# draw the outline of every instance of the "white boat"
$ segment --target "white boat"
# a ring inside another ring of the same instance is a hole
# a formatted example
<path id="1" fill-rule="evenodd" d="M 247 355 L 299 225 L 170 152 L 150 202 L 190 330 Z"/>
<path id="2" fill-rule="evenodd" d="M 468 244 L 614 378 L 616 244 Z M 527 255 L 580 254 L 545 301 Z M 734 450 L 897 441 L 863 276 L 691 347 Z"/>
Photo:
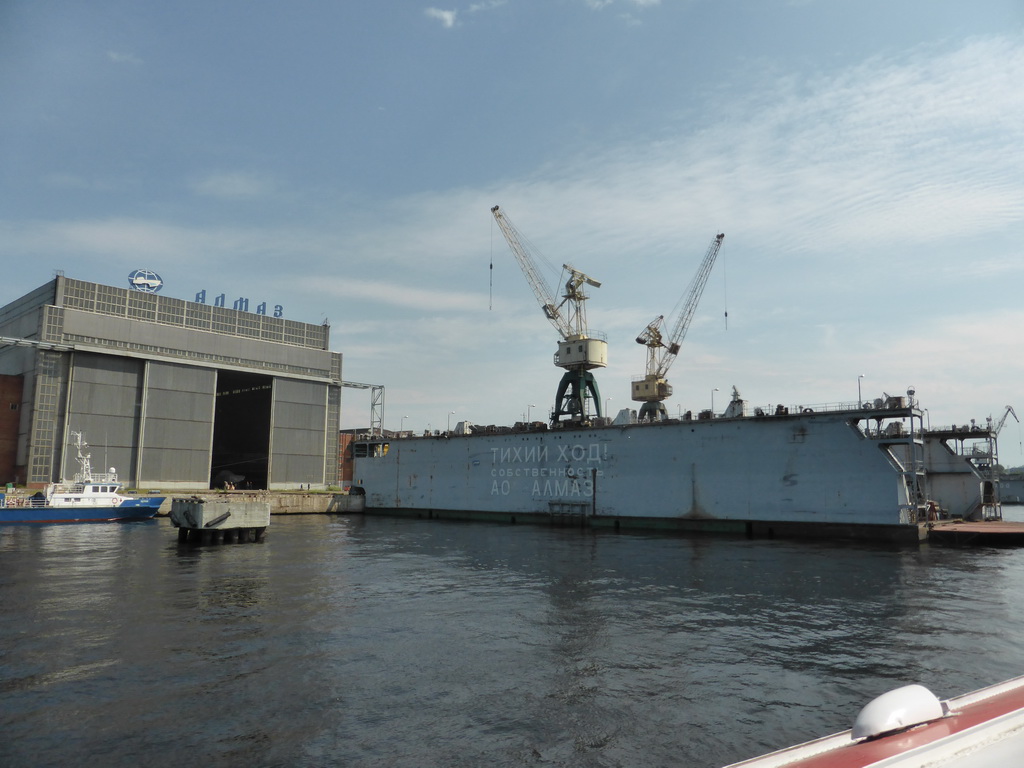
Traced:
<path id="1" fill-rule="evenodd" d="M 80 433 L 72 432 L 80 470 L 71 482 L 51 483 L 44 489 L 30 496 L 0 495 L 0 523 L 70 523 L 143 520 L 153 518 L 157 513 L 165 497 L 157 496 L 136 497 L 121 494 L 122 486 L 113 467 L 106 472 L 92 472 L 90 456 L 85 450 L 87 446 Z"/>

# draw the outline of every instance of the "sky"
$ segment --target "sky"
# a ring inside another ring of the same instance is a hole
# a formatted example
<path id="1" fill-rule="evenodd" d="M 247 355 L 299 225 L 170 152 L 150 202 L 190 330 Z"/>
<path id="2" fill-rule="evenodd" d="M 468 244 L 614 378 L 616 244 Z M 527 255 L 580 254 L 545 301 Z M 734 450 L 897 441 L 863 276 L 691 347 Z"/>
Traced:
<path id="1" fill-rule="evenodd" d="M 852 402 L 914 390 L 931 426 L 1002 419 L 1010 405 L 1024 417 L 1024 2 L 1013 0 L 482 0 L 461 3 L 226 0 L 140 3 L 135 0 L 6 0 L 0 4 L 0 305 L 63 274 L 125 288 L 132 269 L 151 269 L 163 279 L 162 295 L 191 300 L 201 291 L 281 307 L 285 318 L 330 326 L 331 349 L 342 353 L 344 380 L 385 386 L 385 429 L 444 429 L 464 420 L 484 425 L 547 417 L 563 370 L 552 365 L 558 333 L 546 319 L 489 211 L 498 204 L 528 240 L 557 292 L 565 262 L 601 281 L 586 303 L 590 329 L 609 339 L 609 366 L 595 373 L 607 411 L 630 407 L 630 381 L 644 372 L 646 349 L 633 340 L 656 315 L 673 315 L 716 232 L 726 238 L 670 374 L 669 413 L 724 408 L 735 385 L 751 408 Z M 1000 459 L 1006 466 L 1024 465 L 1022 427 L 1009 415 L 1000 436 Z M 345 388 L 342 427 L 367 426 L 371 399 L 365 390 Z"/>

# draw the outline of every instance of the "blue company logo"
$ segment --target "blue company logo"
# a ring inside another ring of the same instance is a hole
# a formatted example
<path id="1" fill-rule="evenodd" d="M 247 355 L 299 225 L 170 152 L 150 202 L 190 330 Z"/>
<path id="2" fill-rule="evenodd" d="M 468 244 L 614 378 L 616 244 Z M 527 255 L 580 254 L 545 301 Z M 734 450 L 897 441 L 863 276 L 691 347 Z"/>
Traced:
<path id="1" fill-rule="evenodd" d="M 148 293 L 156 293 L 162 288 L 163 282 L 159 275 L 152 271 L 141 269 L 136 269 L 130 273 L 128 281 L 131 289 Z"/>

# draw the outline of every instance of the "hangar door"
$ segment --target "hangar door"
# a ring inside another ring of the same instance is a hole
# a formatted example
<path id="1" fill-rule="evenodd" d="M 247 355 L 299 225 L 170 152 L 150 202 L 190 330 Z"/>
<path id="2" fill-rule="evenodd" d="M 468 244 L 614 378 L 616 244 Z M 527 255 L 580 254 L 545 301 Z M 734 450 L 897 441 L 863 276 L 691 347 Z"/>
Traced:
<path id="1" fill-rule="evenodd" d="M 140 483 L 150 486 L 157 484 L 190 488 L 203 487 L 208 483 L 215 394 L 216 371 L 210 369 L 156 361 L 149 361 L 146 368 L 141 451 L 139 465 Z"/>
<path id="2" fill-rule="evenodd" d="M 137 425 L 141 407 L 144 365 L 142 360 L 89 353 L 75 352 L 73 358 L 66 424 L 67 432 L 81 432 L 88 445 L 93 470 L 101 472 L 113 467 L 127 487 L 136 485 L 138 452 Z M 75 449 L 69 447 L 64 451 L 61 478 L 71 479 L 79 470 Z"/>
<path id="3" fill-rule="evenodd" d="M 307 484 L 315 486 L 325 483 L 325 453 L 326 449 L 328 386 L 324 383 L 277 378 L 274 383 L 271 470 L 271 486 L 276 489 L 295 487 Z"/>

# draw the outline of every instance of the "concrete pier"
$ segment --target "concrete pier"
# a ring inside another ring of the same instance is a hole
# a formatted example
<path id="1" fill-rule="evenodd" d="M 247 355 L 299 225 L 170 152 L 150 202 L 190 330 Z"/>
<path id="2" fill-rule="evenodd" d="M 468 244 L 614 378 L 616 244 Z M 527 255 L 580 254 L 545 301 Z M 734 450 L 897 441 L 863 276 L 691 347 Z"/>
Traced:
<path id="1" fill-rule="evenodd" d="M 197 489 L 178 493 L 192 493 L 207 500 L 222 499 L 233 501 L 265 501 L 269 502 L 272 515 L 311 514 L 339 514 L 362 513 L 365 508 L 365 496 L 360 494 L 316 492 L 307 493 L 297 492 L 239 491 L 213 491 L 206 489 Z M 169 495 L 158 512 L 158 516 L 169 516 L 174 498 Z"/>
<path id="2" fill-rule="evenodd" d="M 211 499 L 194 496 L 189 498 L 176 498 L 172 500 L 170 517 L 173 525 L 178 528 L 178 539 L 180 543 L 202 544 L 241 543 L 262 540 L 270 521 L 270 501 L 235 500 L 228 498 Z"/>

